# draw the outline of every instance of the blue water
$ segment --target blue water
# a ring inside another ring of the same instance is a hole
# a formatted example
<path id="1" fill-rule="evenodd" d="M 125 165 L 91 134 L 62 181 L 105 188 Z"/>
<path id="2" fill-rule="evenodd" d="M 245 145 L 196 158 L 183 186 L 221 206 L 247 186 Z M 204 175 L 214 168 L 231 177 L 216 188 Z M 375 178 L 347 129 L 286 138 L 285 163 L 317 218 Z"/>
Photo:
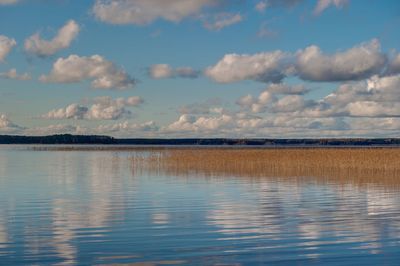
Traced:
<path id="1" fill-rule="evenodd" d="M 170 176 L 161 172 L 157 174 L 140 171 L 134 167 L 129 159 L 133 151 L 35 151 L 21 147 L 2 146 L 0 150 L 0 265 L 105 265 L 109 264 L 128 265 L 400 265 L 400 193 L 395 189 L 369 184 L 361 186 L 307 181 L 293 182 L 270 178 L 205 177 L 199 176 Z"/>

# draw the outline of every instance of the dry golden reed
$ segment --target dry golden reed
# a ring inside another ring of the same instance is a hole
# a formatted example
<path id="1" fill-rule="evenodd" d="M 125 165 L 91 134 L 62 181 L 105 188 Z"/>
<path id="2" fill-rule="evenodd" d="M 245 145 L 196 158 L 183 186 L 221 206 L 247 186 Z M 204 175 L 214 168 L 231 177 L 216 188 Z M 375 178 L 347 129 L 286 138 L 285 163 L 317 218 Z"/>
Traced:
<path id="1" fill-rule="evenodd" d="M 400 149 L 394 148 L 294 148 L 272 149 L 246 148 L 176 148 L 172 149 L 154 149 L 147 153 L 132 153 L 132 168 L 136 171 L 143 171 L 189 177 L 199 175 L 207 177 L 231 177 L 264 178 L 270 177 L 308 180 L 312 179 L 326 182 L 355 183 L 362 185 L 370 183 L 400 187 Z"/>

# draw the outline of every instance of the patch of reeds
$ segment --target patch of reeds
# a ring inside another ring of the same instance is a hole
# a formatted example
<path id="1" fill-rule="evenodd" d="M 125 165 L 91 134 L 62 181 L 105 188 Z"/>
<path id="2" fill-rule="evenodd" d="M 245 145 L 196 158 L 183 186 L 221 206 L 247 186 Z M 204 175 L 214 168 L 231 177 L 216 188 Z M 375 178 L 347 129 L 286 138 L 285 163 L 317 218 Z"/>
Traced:
<path id="1" fill-rule="evenodd" d="M 198 149 L 194 148 L 187 149 L 164 149 L 154 150 L 144 155 L 140 153 L 133 153 L 131 160 L 133 170 L 150 172 L 154 174 L 164 174 L 176 176 L 181 176 L 230 177 L 263 178 L 269 177 L 286 179 L 307 180 L 313 179 L 326 182 L 355 183 L 361 185 L 372 183 L 400 187 L 400 149 L 392 148 L 303 148 L 267 149 L 235 148 L 228 149 L 208 148 Z"/>

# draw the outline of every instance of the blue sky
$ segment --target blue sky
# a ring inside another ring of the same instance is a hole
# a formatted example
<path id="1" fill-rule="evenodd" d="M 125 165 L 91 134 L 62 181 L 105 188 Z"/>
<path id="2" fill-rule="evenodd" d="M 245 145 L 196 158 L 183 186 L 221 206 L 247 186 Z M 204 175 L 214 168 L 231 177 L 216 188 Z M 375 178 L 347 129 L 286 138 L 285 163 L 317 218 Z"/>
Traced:
<path id="1" fill-rule="evenodd" d="M 39 135 L 64 133 L 83 134 L 102 134 L 120 137 L 365 137 L 398 137 L 400 126 L 400 32 L 400 2 L 395 0 L 247 0 L 93 0 L 83 1 L 61 0 L 0 0 L 0 134 L 18 134 Z"/>

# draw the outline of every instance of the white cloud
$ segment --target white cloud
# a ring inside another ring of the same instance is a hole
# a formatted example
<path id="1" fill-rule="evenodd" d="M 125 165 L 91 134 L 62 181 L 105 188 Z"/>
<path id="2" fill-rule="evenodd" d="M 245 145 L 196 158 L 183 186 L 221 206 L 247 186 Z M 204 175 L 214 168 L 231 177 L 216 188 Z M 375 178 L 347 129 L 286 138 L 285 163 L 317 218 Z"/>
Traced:
<path id="1" fill-rule="evenodd" d="M 400 75 L 395 76 L 382 77 L 374 76 L 366 81 L 361 81 L 356 83 L 352 83 L 344 84 L 340 85 L 338 89 L 324 98 L 325 102 L 338 109 L 342 109 L 351 103 L 356 102 L 371 102 L 371 101 L 379 103 L 391 103 L 400 101 L 400 95 L 399 91 L 400 85 Z"/>
<path id="2" fill-rule="evenodd" d="M 311 106 L 311 102 L 303 99 L 300 95 L 306 94 L 309 90 L 304 86 L 300 85 L 274 84 L 270 84 L 265 91 L 261 92 L 259 96 L 255 98 L 251 95 L 247 95 L 240 98 L 235 102 L 242 108 L 250 110 L 254 113 L 261 113 L 265 112 L 269 110 L 275 112 L 289 112 L 298 111 L 310 106 Z M 289 95 L 279 99 L 275 95 Z"/>
<path id="3" fill-rule="evenodd" d="M 255 10 L 261 13 L 264 13 L 266 9 L 268 6 L 267 2 L 265 1 L 261 1 L 257 3 L 255 7 Z"/>
<path id="4" fill-rule="evenodd" d="M 276 112 L 300 112 L 309 107 L 314 106 L 314 101 L 310 100 L 305 100 L 302 96 L 298 95 L 288 95 L 278 100 L 273 106 L 273 111 Z"/>
<path id="5" fill-rule="evenodd" d="M 277 94 L 297 95 L 302 95 L 308 93 L 310 90 L 303 85 L 292 85 L 280 83 L 281 84 L 272 84 L 268 86 L 267 90 L 272 93 Z"/>
<path id="6" fill-rule="evenodd" d="M 6 72 L 0 73 L 0 78 L 12 79 L 21 80 L 30 80 L 31 78 L 31 77 L 28 73 L 18 74 L 16 69 L 14 68 Z"/>
<path id="7" fill-rule="evenodd" d="M 0 5 L 10 5 L 15 4 L 20 0 L 0 0 Z"/>
<path id="8" fill-rule="evenodd" d="M 399 74 L 400 72 L 400 54 L 397 54 L 391 61 L 389 65 L 387 70 L 387 74 Z"/>
<path id="9" fill-rule="evenodd" d="M 208 20 L 204 22 L 204 27 L 210 30 L 217 31 L 218 31 L 224 28 L 238 23 L 242 21 L 243 17 L 239 14 L 229 13 L 219 13 L 215 15 L 214 15 L 211 20 Z"/>
<path id="10" fill-rule="evenodd" d="M 349 2 L 349 0 L 318 0 L 317 4 L 314 10 L 314 14 L 317 15 L 319 15 L 324 11 L 331 6 L 336 6 L 336 8 L 340 9 L 346 6 Z"/>
<path id="11" fill-rule="evenodd" d="M 311 117 L 378 117 L 382 118 L 387 117 L 396 117 L 400 115 L 400 104 L 399 106 L 400 96 L 399 92 L 400 84 L 400 75 L 384 77 L 374 76 L 365 81 L 346 83 L 339 86 L 337 90 L 306 108 L 300 113 L 296 113 L 296 115 Z"/>
<path id="12" fill-rule="evenodd" d="M 83 119 L 88 111 L 88 107 L 82 106 L 78 104 L 72 104 L 64 108 L 63 108 L 52 110 L 46 114 L 42 116 L 43 118 L 50 119 Z"/>
<path id="13" fill-rule="evenodd" d="M 276 97 L 270 92 L 267 90 L 265 90 L 256 98 L 250 95 L 247 95 L 240 98 L 236 103 L 241 107 L 245 109 L 248 109 L 255 113 L 259 113 L 264 112 L 266 111 L 268 107 L 270 107 L 272 103 L 276 101 Z"/>
<path id="14" fill-rule="evenodd" d="M 305 80 L 318 81 L 337 81 L 358 80 L 370 77 L 375 74 L 380 74 L 386 63 L 386 56 L 380 52 L 380 45 L 379 40 L 375 39 L 371 41 L 352 48 L 346 51 L 330 55 L 324 55 L 318 46 L 311 46 L 297 53 L 297 70 L 300 77 Z"/>
<path id="15" fill-rule="evenodd" d="M 197 71 L 189 67 L 179 67 L 175 69 L 170 66 L 171 65 L 165 64 L 157 64 L 152 66 L 151 66 L 148 71 L 149 76 L 154 79 L 158 79 L 175 78 L 179 77 L 180 78 L 197 78 L 199 75 L 199 71 Z"/>
<path id="16" fill-rule="evenodd" d="M 11 134 L 20 132 L 23 128 L 14 123 L 4 114 L 0 114 L 0 132 L 4 134 Z"/>
<path id="17" fill-rule="evenodd" d="M 71 45 L 72 41 L 76 38 L 79 33 L 80 29 L 79 25 L 73 20 L 69 20 L 63 27 L 59 29 L 57 35 L 50 41 L 42 39 L 39 33 L 34 34 L 25 40 L 25 50 L 29 53 L 34 54 L 38 56 L 44 57 L 53 55 L 60 50 L 67 48 Z"/>
<path id="18" fill-rule="evenodd" d="M 132 107 L 137 107 L 143 103 L 143 99 L 137 96 L 125 98 L 121 98 L 113 99 L 110 97 L 106 96 L 104 97 L 98 97 L 93 100 L 93 104 L 90 106 L 85 106 L 77 104 L 72 104 L 64 108 L 57 109 L 53 110 L 42 116 L 42 118 L 51 119 L 75 119 L 80 120 L 84 119 L 91 120 L 116 120 L 120 119 L 124 117 L 128 117 L 133 113 L 127 108 Z"/>
<path id="19" fill-rule="evenodd" d="M 126 107 L 133 107 L 138 106 L 144 102 L 140 97 L 130 97 L 126 99 L 122 98 L 117 98 L 119 99 L 114 100 L 109 97 L 100 97 L 95 99 L 95 103 L 90 108 L 87 114 L 87 119 L 104 120 L 116 120 L 122 118 L 126 116 L 129 116 L 133 113 Z"/>
<path id="20" fill-rule="evenodd" d="M 0 63 L 4 61 L 7 56 L 11 51 L 13 47 L 17 44 L 15 40 L 6 36 L 2 35 L 0 35 Z"/>
<path id="21" fill-rule="evenodd" d="M 155 133 L 159 131 L 159 127 L 154 121 L 150 121 L 142 123 L 131 123 L 127 121 L 124 122 L 115 124 L 107 125 L 101 125 L 99 126 L 94 130 L 100 134 L 112 134 L 118 136 L 128 136 L 132 137 L 133 136 L 138 137 L 138 133 L 141 137 L 146 136 L 148 137 L 153 131 Z"/>
<path id="22" fill-rule="evenodd" d="M 311 138 L 332 137 L 395 137 L 400 127 L 400 118 L 353 118 L 331 117 L 299 117 L 284 113 L 278 113 L 273 116 L 259 117 L 252 117 L 241 113 L 233 115 L 199 116 L 183 115 L 176 121 L 165 127 L 160 128 L 159 134 L 164 135 L 171 135 L 177 137 L 185 137 L 189 136 L 194 137 L 237 137 L 241 138 L 248 137 L 282 138 L 283 136 L 289 138 L 302 138 L 307 137 Z"/>
<path id="23" fill-rule="evenodd" d="M 377 117 L 384 117 L 388 116 L 389 117 L 400 116 L 400 104 L 396 102 L 397 103 L 382 103 L 371 101 L 356 101 L 348 104 L 347 108 L 349 115 L 354 116 Z"/>
<path id="24" fill-rule="evenodd" d="M 81 57 L 77 55 L 71 55 L 66 58 L 60 58 L 54 63 L 50 74 L 41 76 L 39 80 L 43 82 L 64 83 L 73 83 L 85 80 L 92 80 L 91 86 L 96 89 L 118 89 L 123 90 L 131 87 L 135 84 L 135 80 L 128 75 L 125 71 L 115 66 L 112 62 L 108 61 L 103 57 L 99 55 L 95 55 L 88 57 Z"/>
<path id="25" fill-rule="evenodd" d="M 207 68 L 205 72 L 206 75 L 215 81 L 221 83 L 230 83 L 245 80 L 255 80 L 263 82 L 272 82 L 276 83 L 281 81 L 288 74 L 288 64 L 289 54 L 279 51 L 272 52 L 268 52 L 251 55 L 243 54 L 245 55 L 231 54 L 227 54 L 215 65 Z"/>
<path id="26" fill-rule="evenodd" d="M 226 115 L 224 114 L 220 116 L 216 117 L 197 117 L 186 114 L 182 114 L 178 120 L 167 126 L 163 128 L 163 131 L 174 133 L 178 133 L 186 131 L 189 132 L 208 132 L 210 133 L 219 130 L 223 128 L 231 128 L 234 124 L 234 120 L 232 116 Z"/>
<path id="27" fill-rule="evenodd" d="M 279 50 L 255 54 L 227 54 L 213 66 L 208 67 L 205 71 L 206 76 L 220 83 L 229 83 L 247 80 L 251 80 L 265 82 L 280 83 L 286 76 L 297 76 L 303 80 L 312 81 L 329 82 L 362 80 L 377 74 L 383 74 L 385 70 L 388 74 L 400 72 L 400 56 L 393 59 L 390 65 L 388 65 L 388 60 L 386 55 L 380 51 L 380 43 L 376 38 L 369 42 L 363 43 L 345 51 L 341 51 L 333 54 L 324 54 L 318 46 L 312 45 L 303 50 L 299 50 L 296 54 L 285 52 Z"/>
<path id="28" fill-rule="evenodd" d="M 167 64 L 158 64 L 151 66 L 149 69 L 149 74 L 151 78 L 155 79 L 159 79 L 170 78 L 174 75 L 172 67 Z"/>
<path id="29" fill-rule="evenodd" d="M 286 113 L 292 117 L 323 118 L 345 117 L 349 118 L 354 117 L 396 117 L 400 116 L 400 95 L 399 91 L 400 85 L 400 75 L 382 77 L 374 76 L 367 80 L 345 83 L 339 86 L 338 89 L 321 99 L 312 100 L 301 96 L 309 91 L 302 85 L 272 84 L 257 97 L 250 95 L 244 96 L 238 99 L 236 103 L 240 106 L 242 111 L 248 111 L 258 114 L 264 113 L 268 116 L 282 115 Z M 279 95 L 288 95 L 281 97 Z"/>
<path id="30" fill-rule="evenodd" d="M 219 137 L 237 137 L 241 138 L 248 137 L 276 137 L 281 138 L 282 136 L 289 137 L 302 137 L 306 136 L 321 137 L 318 133 L 323 131 L 325 135 L 334 136 L 342 134 L 349 130 L 349 126 L 342 118 L 317 118 L 295 117 L 284 114 L 278 114 L 274 116 L 263 117 L 252 117 L 241 113 L 229 115 L 223 114 L 211 116 L 194 116 L 185 114 L 180 116 L 178 120 L 165 127 L 160 128 L 159 134 L 178 136 Z"/>
<path id="31" fill-rule="evenodd" d="M 143 25 L 151 23 L 158 19 L 162 19 L 174 22 L 178 22 L 188 17 L 199 14 L 204 8 L 215 6 L 221 4 L 224 0 L 145 0 L 96 0 L 93 10 L 94 15 L 101 21 L 113 24 L 130 24 Z"/>

